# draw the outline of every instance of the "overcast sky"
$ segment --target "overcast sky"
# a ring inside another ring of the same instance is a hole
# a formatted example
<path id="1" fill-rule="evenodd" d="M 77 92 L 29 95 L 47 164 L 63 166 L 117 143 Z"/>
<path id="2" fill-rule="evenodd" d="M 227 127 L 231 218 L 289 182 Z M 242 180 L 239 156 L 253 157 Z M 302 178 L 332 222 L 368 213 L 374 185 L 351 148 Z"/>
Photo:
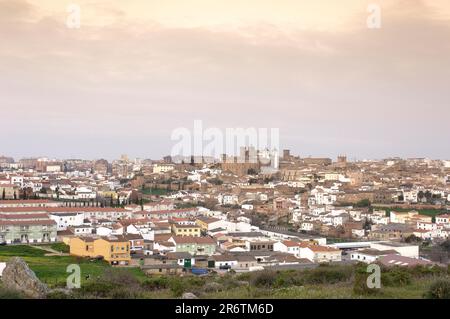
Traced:
<path id="1" fill-rule="evenodd" d="M 178 127 L 193 129 L 194 120 L 202 120 L 204 127 L 232 128 L 236 127 L 279 128 L 281 148 L 291 148 L 293 154 L 332 157 L 346 153 L 349 158 L 420 157 L 450 159 L 450 2 L 446 0 L 276 0 L 143 0 L 111 1 L 89 0 L 0 0 L 0 154 L 17 157 L 34 156 L 93 158 L 116 158 L 126 152 L 130 157 L 157 158 L 169 154 L 174 143 L 170 138 L 172 131 Z M 382 22 L 381 29 L 368 29 L 366 22 L 370 2 L 381 6 Z M 81 24 L 79 29 L 67 28 L 67 6 L 72 2 L 81 7 Z"/>

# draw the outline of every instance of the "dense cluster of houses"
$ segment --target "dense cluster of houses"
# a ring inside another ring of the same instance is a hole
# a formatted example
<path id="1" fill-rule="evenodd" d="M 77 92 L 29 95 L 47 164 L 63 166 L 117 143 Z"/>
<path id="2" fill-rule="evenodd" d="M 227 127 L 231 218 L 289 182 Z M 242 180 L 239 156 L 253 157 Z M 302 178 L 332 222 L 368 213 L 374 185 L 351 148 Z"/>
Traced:
<path id="1" fill-rule="evenodd" d="M 413 259 L 409 264 L 426 262 L 418 254 L 410 254 L 399 248 L 380 249 L 376 243 L 382 242 L 408 245 L 405 241 L 412 238 L 432 243 L 447 240 L 450 232 L 448 205 L 450 198 L 450 166 L 448 162 L 422 159 L 347 162 L 346 156 L 340 156 L 336 162 L 325 158 L 303 158 L 292 156 L 286 149 L 275 163 L 262 164 L 258 161 L 248 161 L 248 150 L 244 149 L 244 163 L 236 159 L 227 162 L 183 160 L 177 161 L 169 156 L 160 161 L 142 160 L 130 160 L 125 156 L 111 163 L 105 160 L 90 161 L 76 160 L 25 159 L 0 163 L 0 243 L 12 244 L 23 243 L 35 244 L 62 241 L 68 244 L 73 255 L 94 258 L 102 258 L 115 265 L 138 265 L 152 272 L 178 272 L 184 265 L 241 271 L 271 267 L 306 267 L 326 262 L 339 262 L 380 260 Z M 326 242 L 337 238 L 363 243 L 352 247 L 352 253 L 347 254 L 347 249 Z M 434 214 L 421 213 L 428 210 Z"/>

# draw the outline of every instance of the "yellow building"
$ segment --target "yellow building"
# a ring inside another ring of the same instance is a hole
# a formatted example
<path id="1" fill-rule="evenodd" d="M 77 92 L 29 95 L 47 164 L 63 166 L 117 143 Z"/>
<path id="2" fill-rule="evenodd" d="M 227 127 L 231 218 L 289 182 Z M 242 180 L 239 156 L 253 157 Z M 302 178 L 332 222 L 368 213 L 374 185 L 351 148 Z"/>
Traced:
<path id="1" fill-rule="evenodd" d="M 196 220 L 196 224 L 202 229 L 200 230 L 207 231 L 215 228 L 219 228 L 221 224 L 221 220 L 216 218 L 208 217 L 198 217 Z"/>
<path id="2" fill-rule="evenodd" d="M 201 235 L 201 229 L 199 226 L 195 225 L 174 224 L 173 224 L 172 227 L 172 232 L 177 236 L 187 236 L 200 237 Z"/>
<path id="3" fill-rule="evenodd" d="M 130 251 L 130 243 L 122 236 L 115 236 L 111 237 L 103 237 L 99 238 L 87 237 L 75 237 L 70 239 L 70 254 L 76 256 L 97 258 L 95 257 L 103 257 L 103 259 L 112 265 L 127 265 L 131 262 Z"/>

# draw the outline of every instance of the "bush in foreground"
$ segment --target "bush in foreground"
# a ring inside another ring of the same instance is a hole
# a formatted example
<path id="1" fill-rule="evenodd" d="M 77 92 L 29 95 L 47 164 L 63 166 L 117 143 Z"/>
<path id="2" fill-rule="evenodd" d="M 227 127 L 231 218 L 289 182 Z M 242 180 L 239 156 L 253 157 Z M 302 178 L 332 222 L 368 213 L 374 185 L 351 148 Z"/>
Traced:
<path id="1" fill-rule="evenodd" d="M 446 279 L 442 279 L 435 281 L 430 287 L 426 294 L 425 293 L 425 298 L 432 299 L 450 299 L 450 280 Z"/>

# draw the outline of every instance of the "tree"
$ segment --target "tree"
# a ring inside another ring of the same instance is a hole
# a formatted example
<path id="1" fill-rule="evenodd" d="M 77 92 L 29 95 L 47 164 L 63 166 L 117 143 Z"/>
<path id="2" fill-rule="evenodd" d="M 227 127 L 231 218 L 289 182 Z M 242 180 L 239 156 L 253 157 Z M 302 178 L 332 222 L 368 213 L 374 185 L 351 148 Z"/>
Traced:
<path id="1" fill-rule="evenodd" d="M 408 243 L 418 243 L 422 242 L 422 239 L 418 237 L 413 234 L 405 238 L 405 242 Z"/>
<path id="2" fill-rule="evenodd" d="M 366 218 L 364 221 L 363 228 L 365 230 L 371 230 L 371 226 L 373 225 L 372 221 Z"/>
<path id="3" fill-rule="evenodd" d="M 369 199 L 364 199 L 360 200 L 359 202 L 357 202 L 355 206 L 358 207 L 370 207 L 371 203 Z"/>

